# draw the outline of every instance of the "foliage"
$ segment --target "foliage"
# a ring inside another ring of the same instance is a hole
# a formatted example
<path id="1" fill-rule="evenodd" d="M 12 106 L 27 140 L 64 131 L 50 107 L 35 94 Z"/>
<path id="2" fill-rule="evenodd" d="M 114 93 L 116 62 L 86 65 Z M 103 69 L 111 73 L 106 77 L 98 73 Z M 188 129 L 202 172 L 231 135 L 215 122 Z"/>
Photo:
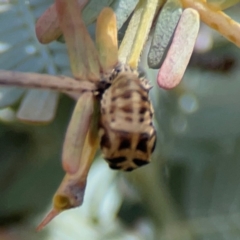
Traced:
<path id="1" fill-rule="evenodd" d="M 231 45 L 217 38 L 214 43 L 212 50 L 202 55 L 195 55 L 196 62 L 194 66 L 194 55 L 186 73 L 182 84 L 173 91 L 168 93 L 161 91 L 155 86 L 152 92 L 156 115 L 156 123 L 158 127 L 159 143 L 151 165 L 130 175 L 120 174 L 134 184 L 132 188 L 121 180 L 117 174 L 113 174 L 105 169 L 104 163 L 97 161 L 89 178 L 89 190 L 93 192 L 86 195 L 86 207 L 80 210 L 83 217 L 75 216 L 88 230 L 88 237 L 80 236 L 85 239 L 98 239 L 100 234 L 106 239 L 124 238 L 130 235 L 140 239 L 150 239 L 151 234 L 159 236 L 166 230 L 165 234 L 175 234 L 169 239 L 193 239 L 190 231 L 205 238 L 232 239 L 238 235 L 235 231 L 238 226 L 239 199 L 237 166 L 239 129 L 238 112 L 238 76 L 239 52 Z M 68 117 L 65 112 L 70 108 L 69 104 L 64 108 L 65 98 L 60 105 L 59 114 L 65 118 L 62 123 L 58 114 L 55 122 L 49 127 L 32 127 L 21 125 L 3 125 L 2 137 L 4 141 L 9 134 L 8 128 L 13 135 L 8 142 L 13 143 L 17 132 L 21 130 L 29 136 L 35 136 L 33 140 L 22 142 L 23 155 L 13 156 L 11 161 L 3 154 L 4 164 L 11 167 L 14 176 L 18 169 L 16 162 L 23 159 L 31 158 L 31 160 L 21 163 L 27 171 L 20 173 L 12 184 L 10 180 L 1 203 L 10 211 L 2 214 L 4 220 L 7 214 L 19 212 L 23 216 L 32 201 L 28 194 L 23 194 L 24 198 L 17 204 L 19 193 L 23 188 L 29 189 L 32 179 L 37 177 L 39 182 L 43 174 L 48 186 L 48 191 L 56 187 L 54 181 L 58 181 L 52 173 L 58 169 L 50 158 L 59 151 L 59 144 L 64 137 L 58 135 L 60 126 L 65 125 Z M 7 12 L 0 15 L 3 20 L 8 19 L 9 26 L 2 24 L 0 41 L 14 45 L 5 45 L 5 52 L 0 55 L 1 67 L 7 70 L 29 71 L 56 74 L 62 73 L 69 75 L 69 68 L 64 46 L 58 43 L 52 43 L 48 45 L 40 45 L 34 37 L 33 16 L 39 16 L 46 8 L 45 2 L 32 1 L 29 6 L 20 2 Z M 51 111 L 45 107 L 50 103 L 46 96 L 53 96 L 50 92 L 42 92 L 38 100 L 45 99 L 40 105 L 42 110 L 36 117 L 42 116 L 46 119 L 51 120 L 57 101 L 57 94 L 53 97 Z M 2 89 L 4 106 L 17 102 L 25 91 L 16 89 Z M 135 213 L 139 213 L 133 221 L 132 229 L 137 230 L 133 233 L 119 224 L 118 219 L 127 220 Z M 47 155 L 43 171 L 33 171 L 32 159 L 42 158 L 45 154 Z M 36 186 L 32 194 L 39 200 L 41 207 L 46 204 L 39 189 Z M 183 221 L 173 203 L 166 186 L 167 184 L 179 210 L 189 222 Z M 213 39 L 215 35 L 204 27 L 201 33 L 207 38 Z M 149 78 L 156 79 L 156 72 L 150 71 L 144 61 L 143 66 L 147 70 Z M 133 207 L 128 211 L 124 213 L 124 205 L 140 207 L 140 211 L 135 211 Z M 226 64 L 225 59 L 232 59 L 233 64 L 226 70 L 222 65 Z M 50 239 L 60 239 L 55 230 L 50 230 Z M 78 227 L 70 233 L 77 239 L 80 235 Z M 36 144 L 37 152 L 29 156 L 26 152 L 35 151 L 30 142 Z M 164 177 L 163 158 L 167 163 L 166 180 Z M 27 95 L 36 97 L 37 90 L 30 90 Z M 31 96 L 27 98 L 29 103 L 37 103 Z M 114 206 L 108 204 L 110 200 L 118 202 Z M 21 16 L 19 22 L 13 21 L 17 16 Z M 173 225 L 180 219 L 182 224 Z M 219 55 L 223 61 L 219 66 Z M 36 109 L 36 105 L 25 109 L 31 109 Z M 109 218 L 104 222 L 107 211 Z M 104 189 L 106 196 L 99 192 Z M 2 117 L 6 116 L 6 112 L 2 111 Z M 12 37 L 13 31 L 18 38 Z M 113 227 L 108 231 L 111 222 Z M 146 60 L 146 52 L 142 58 Z M 34 157 L 39 151 L 41 155 Z M 51 115 L 45 115 L 46 110 Z M 48 132 L 54 128 L 54 133 Z M 5 146 L 1 152 L 6 152 Z M 231 79 L 230 85 L 227 78 Z M 7 109 L 13 113 L 11 108 Z"/>

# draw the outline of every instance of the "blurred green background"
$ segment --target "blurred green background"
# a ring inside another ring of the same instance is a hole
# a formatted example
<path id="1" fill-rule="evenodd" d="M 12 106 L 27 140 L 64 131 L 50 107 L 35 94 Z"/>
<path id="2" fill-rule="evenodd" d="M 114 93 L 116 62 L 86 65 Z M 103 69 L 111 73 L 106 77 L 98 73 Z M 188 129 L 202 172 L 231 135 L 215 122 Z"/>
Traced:
<path id="1" fill-rule="evenodd" d="M 116 172 L 109 169 L 99 153 L 90 171 L 84 204 L 81 208 L 65 212 L 51 222 L 43 232 L 35 234 L 34 228 L 51 205 L 51 199 L 63 176 L 60 158 L 64 136 L 74 105 L 74 101 L 65 96 L 54 96 L 54 109 L 59 101 L 54 121 L 47 125 L 29 125 L 16 121 L 15 110 L 21 105 L 20 100 L 31 92 L 15 88 L 0 88 L 0 240 L 33 240 L 37 239 L 52 240 L 73 240 L 77 239 L 92 240 L 113 240 L 117 239 L 130 240 L 153 240 L 158 239 L 181 240 L 193 239 L 214 240 L 231 240 L 240 239 L 240 108 L 240 50 L 204 25 L 202 25 L 194 54 L 180 86 L 170 91 L 160 90 L 156 84 L 157 71 L 148 69 L 146 62 L 147 48 L 143 54 L 141 64 L 154 87 L 151 93 L 155 111 L 155 124 L 158 134 L 158 143 L 152 159 L 152 164 L 131 173 Z M 31 1 L 16 1 L 11 5 L 0 5 L 0 69 L 70 75 L 68 59 L 64 44 L 54 42 L 48 45 L 40 45 L 35 37 L 34 22 L 52 2 L 47 0 L 35 0 Z M 226 11 L 240 23 L 239 5 Z M 32 102 L 41 103 L 41 98 L 35 98 Z M 11 108 L 6 107 L 10 101 L 14 104 Z"/>

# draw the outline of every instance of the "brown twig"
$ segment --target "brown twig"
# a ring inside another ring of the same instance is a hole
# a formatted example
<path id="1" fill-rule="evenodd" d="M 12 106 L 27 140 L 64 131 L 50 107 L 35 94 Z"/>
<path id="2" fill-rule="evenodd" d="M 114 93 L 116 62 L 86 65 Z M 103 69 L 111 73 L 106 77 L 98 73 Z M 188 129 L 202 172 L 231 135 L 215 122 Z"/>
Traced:
<path id="1" fill-rule="evenodd" d="M 79 93 L 85 91 L 92 91 L 96 90 L 96 86 L 92 83 L 87 81 L 78 81 L 73 78 L 72 78 L 65 76 L 56 76 L 45 74 L 31 73 L 27 73 L 11 71 L 0 70 L 0 85 L 5 86 L 16 86 L 29 88 L 48 89 L 64 92 L 77 92 Z"/>

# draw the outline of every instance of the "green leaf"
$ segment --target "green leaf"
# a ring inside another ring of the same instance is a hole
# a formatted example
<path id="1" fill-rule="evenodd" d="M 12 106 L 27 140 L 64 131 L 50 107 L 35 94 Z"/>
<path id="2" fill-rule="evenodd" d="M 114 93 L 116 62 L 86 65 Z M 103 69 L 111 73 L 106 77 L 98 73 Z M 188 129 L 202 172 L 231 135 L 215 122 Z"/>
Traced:
<path id="1" fill-rule="evenodd" d="M 142 0 L 138 2 L 138 3 L 135 9 L 132 17 L 122 42 L 119 49 L 119 59 L 124 63 L 128 63 L 131 67 L 136 68 L 138 64 L 140 55 L 142 51 L 144 45 L 148 37 L 154 16 L 162 2 L 163 1 L 149 0 L 146 1 Z"/>
<path id="2" fill-rule="evenodd" d="M 102 1 L 96 0 L 90 0 L 83 10 L 82 15 L 84 21 L 86 25 L 90 25 L 89 24 L 94 22 L 97 18 L 97 17 L 100 13 L 104 7 L 109 7 L 113 1 L 114 0 L 100 0 Z"/>
<path id="3" fill-rule="evenodd" d="M 26 122 L 35 123 L 47 123 L 53 120 L 56 110 L 58 99 L 59 94 L 55 92 L 48 90 L 29 90 L 21 103 L 20 107 L 17 114 L 17 118 L 22 121 Z M 35 101 L 37 97 L 38 101 Z"/>
<path id="4" fill-rule="evenodd" d="M 155 69 L 159 69 L 163 61 L 169 46 L 171 43 L 172 37 L 182 13 L 182 7 L 180 1 L 176 0 L 168 0 L 163 7 L 158 17 L 154 31 L 150 49 L 148 55 L 148 63 L 149 67 Z"/>
<path id="5" fill-rule="evenodd" d="M 16 87 L 11 87 L 13 88 L 0 88 L 0 108 L 4 108 L 9 106 L 10 105 L 11 105 L 18 101 L 24 93 L 25 91 L 24 89 L 20 89 Z"/>
<path id="6" fill-rule="evenodd" d="M 69 63 L 65 46 L 59 43 L 53 43 L 49 45 L 41 45 L 35 37 L 35 32 L 34 25 L 36 20 L 51 3 L 47 0 L 37 0 L 33 1 L 18 1 L 12 4 L 6 5 L 5 10 L 0 13 L 0 63 L 1 69 L 29 72 L 47 73 L 52 75 L 59 74 L 63 74 L 70 75 Z M 42 106 L 50 105 L 51 107 L 45 109 L 44 114 L 44 119 L 52 119 L 55 113 L 55 109 L 57 94 L 47 91 L 45 95 L 35 89 L 36 97 L 31 94 L 31 98 L 22 98 L 21 108 L 24 109 L 31 105 L 32 112 L 28 111 L 21 111 L 20 116 L 27 121 L 35 121 L 37 115 L 35 112 L 40 113 L 42 110 Z M 6 107 L 15 103 L 21 97 L 25 90 L 14 88 L 11 91 L 10 88 L 1 88 L 0 92 L 2 93 L 4 97 L 0 99 L 0 106 Z M 27 112 L 26 116 L 22 115 Z"/>
<path id="7" fill-rule="evenodd" d="M 128 18 L 134 10 L 138 2 L 138 0 L 130 0 L 132 1 L 126 0 L 115 0 L 113 4 L 110 6 L 113 8 L 117 18 L 117 28 L 120 29 L 127 20 Z"/>

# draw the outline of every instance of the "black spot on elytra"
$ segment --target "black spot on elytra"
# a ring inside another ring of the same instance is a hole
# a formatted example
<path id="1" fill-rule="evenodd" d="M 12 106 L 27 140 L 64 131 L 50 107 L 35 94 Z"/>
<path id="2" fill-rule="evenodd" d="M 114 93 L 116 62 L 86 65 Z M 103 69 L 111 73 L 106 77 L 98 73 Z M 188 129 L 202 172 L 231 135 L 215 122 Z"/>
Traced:
<path id="1" fill-rule="evenodd" d="M 141 124 L 144 120 L 144 118 L 142 117 L 141 118 L 140 116 L 139 121 Z"/>
<path id="2" fill-rule="evenodd" d="M 146 112 L 147 110 L 147 108 L 146 107 L 142 107 L 139 109 L 139 113 L 142 114 Z"/>
<path id="3" fill-rule="evenodd" d="M 149 163 L 148 161 L 136 158 L 134 158 L 133 161 L 136 165 L 140 167 L 141 166 L 145 165 Z"/>
<path id="4" fill-rule="evenodd" d="M 129 113 L 133 113 L 133 109 L 131 105 L 127 105 L 121 108 L 124 112 Z"/>
<path id="5" fill-rule="evenodd" d="M 127 139 L 123 139 L 125 140 L 122 140 L 118 149 L 119 150 L 126 149 L 130 148 L 131 144 L 131 142 Z"/>
<path id="6" fill-rule="evenodd" d="M 112 164 L 121 163 L 125 161 L 126 161 L 126 157 L 117 157 L 113 158 L 106 158 L 107 161 Z"/>
<path id="7" fill-rule="evenodd" d="M 110 109 L 110 114 L 114 113 L 115 109 L 114 105 L 113 107 L 112 105 Z"/>
<path id="8" fill-rule="evenodd" d="M 109 167 L 114 170 L 118 170 L 122 168 L 122 167 L 115 164 L 109 164 Z"/>
<path id="9" fill-rule="evenodd" d="M 121 97 L 125 99 L 127 99 L 131 98 L 132 94 L 132 91 L 128 90 L 129 91 L 124 92 L 122 96 Z"/>
<path id="10" fill-rule="evenodd" d="M 141 100 L 144 101 L 148 101 L 148 97 L 147 97 L 143 95 L 141 95 Z"/>
<path id="11" fill-rule="evenodd" d="M 129 172 L 135 169 L 131 167 L 127 167 L 129 168 L 125 169 L 125 171 Z"/>
<path id="12" fill-rule="evenodd" d="M 146 139 L 141 139 L 138 144 L 136 148 L 138 150 L 142 151 L 143 152 L 147 152 L 147 143 Z"/>
<path id="13" fill-rule="evenodd" d="M 132 118 L 130 117 L 125 117 L 125 120 L 129 122 L 132 122 Z"/>
<path id="14" fill-rule="evenodd" d="M 145 141 L 149 139 L 149 137 L 150 137 L 148 133 L 145 132 L 140 134 L 140 138 L 141 140 L 145 140 Z"/>
<path id="15" fill-rule="evenodd" d="M 111 149 L 111 144 L 108 134 L 105 132 L 101 139 L 100 144 L 101 147 L 105 147 L 109 149 L 110 147 Z"/>

